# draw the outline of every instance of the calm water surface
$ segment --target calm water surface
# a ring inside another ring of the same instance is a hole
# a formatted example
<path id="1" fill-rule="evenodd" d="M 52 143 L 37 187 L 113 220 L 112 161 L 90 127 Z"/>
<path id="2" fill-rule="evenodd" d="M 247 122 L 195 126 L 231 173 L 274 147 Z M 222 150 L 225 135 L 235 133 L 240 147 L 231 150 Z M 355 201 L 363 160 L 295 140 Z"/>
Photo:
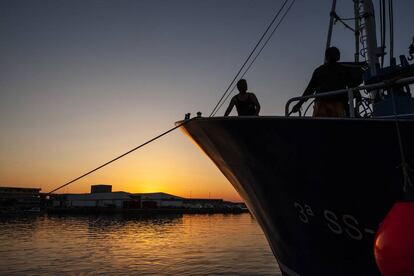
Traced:
<path id="1" fill-rule="evenodd" d="M 38 216 L 11 218 L 0 218 L 0 275 L 8 275 L 70 274 L 74 275 L 105 274 L 130 275 L 281 275 L 271 251 L 259 226 L 249 213 L 239 215 L 182 215 L 147 217 L 99 216 Z"/>

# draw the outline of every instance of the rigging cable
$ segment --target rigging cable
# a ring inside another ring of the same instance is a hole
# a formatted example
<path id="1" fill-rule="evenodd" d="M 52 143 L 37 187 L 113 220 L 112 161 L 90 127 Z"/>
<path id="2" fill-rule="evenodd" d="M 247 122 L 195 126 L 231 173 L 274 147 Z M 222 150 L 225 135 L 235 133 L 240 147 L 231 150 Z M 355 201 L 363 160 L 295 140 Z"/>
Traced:
<path id="1" fill-rule="evenodd" d="M 349 21 L 353 20 L 360 19 L 359 17 L 354 17 L 350 18 L 341 18 L 341 20 L 345 21 Z"/>
<path id="2" fill-rule="evenodd" d="M 280 24 L 281 24 L 288 13 L 295 2 L 297 0 L 293 0 L 285 11 L 278 23 L 273 30 L 266 40 L 262 45 L 260 49 L 250 63 L 241 76 L 242 79 L 247 73 L 255 62 L 274 34 L 278 28 Z M 231 94 L 232 94 L 236 87 L 236 85 L 233 85 L 233 87 L 230 92 L 220 104 L 214 113 L 213 116 L 215 116 L 222 106 L 227 100 Z"/>
<path id="3" fill-rule="evenodd" d="M 129 154 L 162 137 L 171 132 L 193 120 L 194 118 L 190 119 L 188 119 L 178 124 L 174 127 L 162 133 L 132 149 L 120 155 L 101 165 L 85 173 L 80 176 L 75 178 L 56 188 L 46 194 L 46 196 L 51 194 L 55 192 L 84 177 L 106 166 L 123 157 Z"/>
<path id="4" fill-rule="evenodd" d="M 343 18 L 342 18 L 334 12 L 333 16 L 335 19 L 335 23 L 338 22 L 342 23 L 344 26 L 346 28 L 350 30 L 355 33 L 356 31 L 356 30 L 346 23 Z"/>
<path id="5" fill-rule="evenodd" d="M 268 26 L 253 49 L 248 56 L 239 70 L 227 88 L 210 114 L 209 117 L 213 117 L 212 116 L 223 99 L 229 91 L 235 81 L 238 77 L 241 72 L 256 50 L 274 23 L 285 6 L 289 0 L 285 0 L 284 2 Z"/>

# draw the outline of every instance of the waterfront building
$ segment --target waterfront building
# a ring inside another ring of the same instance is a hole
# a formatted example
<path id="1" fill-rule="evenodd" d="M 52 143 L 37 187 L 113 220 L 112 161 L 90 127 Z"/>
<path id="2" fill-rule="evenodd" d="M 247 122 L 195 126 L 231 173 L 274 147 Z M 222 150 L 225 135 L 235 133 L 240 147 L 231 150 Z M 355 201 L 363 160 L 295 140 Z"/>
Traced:
<path id="1" fill-rule="evenodd" d="M 65 194 L 57 195 L 52 198 L 53 203 L 52 204 L 53 207 L 74 208 L 95 208 L 93 207 L 118 208 L 136 209 L 147 208 L 182 208 L 184 198 L 169 194 L 160 192 L 156 193 L 129 193 L 121 191 L 116 192 L 112 192 L 112 185 L 91 185 L 91 193 L 77 194 Z"/>
<path id="2" fill-rule="evenodd" d="M 141 201 L 142 207 L 143 208 L 180 208 L 185 207 L 183 203 L 185 199 L 181 197 L 165 193 L 159 192 L 155 193 L 136 193 L 132 195 L 139 197 Z"/>
<path id="3" fill-rule="evenodd" d="M 68 207 L 66 208 L 75 207 L 99 207 L 118 208 L 122 208 L 126 205 L 125 202 L 133 201 L 129 193 L 123 192 L 111 192 L 107 193 L 103 192 L 97 192 L 99 193 L 77 194 L 63 194 L 56 197 L 53 201 L 53 207 Z"/>
<path id="4" fill-rule="evenodd" d="M 192 199 L 185 198 L 161 192 L 151 193 L 131 193 L 120 191 L 116 192 L 112 192 L 112 187 L 109 185 L 92 185 L 91 189 L 91 193 L 77 194 L 66 194 L 54 195 L 51 199 L 52 204 L 50 204 L 53 208 L 72 209 L 94 209 L 101 208 L 124 209 L 198 209 L 217 209 L 232 209 L 237 208 L 236 204 L 218 199 L 204 199 L 200 198 Z"/>
<path id="5" fill-rule="evenodd" d="M 91 194 L 98 193 L 111 193 L 112 191 L 112 185 L 102 184 L 99 184 L 95 185 L 91 185 Z"/>
<path id="6" fill-rule="evenodd" d="M 8 187 L 0 187 L 0 210 L 10 211 L 21 211 L 38 210 L 40 207 L 40 196 L 39 191 L 40 193 L 41 188 L 30 188 Z"/>

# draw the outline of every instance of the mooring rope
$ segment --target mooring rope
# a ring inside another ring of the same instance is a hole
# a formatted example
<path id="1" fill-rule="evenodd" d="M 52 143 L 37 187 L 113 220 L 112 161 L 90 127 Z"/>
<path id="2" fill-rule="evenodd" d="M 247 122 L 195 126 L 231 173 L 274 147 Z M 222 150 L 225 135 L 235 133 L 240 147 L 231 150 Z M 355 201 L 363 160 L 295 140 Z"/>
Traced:
<path id="1" fill-rule="evenodd" d="M 193 120 L 195 118 L 190 118 L 192 119 L 187 119 L 180 123 L 174 127 L 156 136 L 126 152 L 97 167 L 85 173 L 80 176 L 73 179 L 59 186 L 46 194 L 46 196 L 51 194 L 71 184 L 104 167 L 110 164 L 143 147 L 149 144 L 166 135 Z"/>

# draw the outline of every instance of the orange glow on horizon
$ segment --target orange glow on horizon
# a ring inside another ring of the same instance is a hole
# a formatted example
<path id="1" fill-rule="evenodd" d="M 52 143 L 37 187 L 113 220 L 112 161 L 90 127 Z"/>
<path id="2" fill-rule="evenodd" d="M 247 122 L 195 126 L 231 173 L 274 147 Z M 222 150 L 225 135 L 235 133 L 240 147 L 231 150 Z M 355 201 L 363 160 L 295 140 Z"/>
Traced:
<path id="1" fill-rule="evenodd" d="M 92 184 L 107 184 L 112 185 L 114 191 L 122 191 L 136 193 L 163 192 L 187 198 L 220 198 L 231 201 L 238 202 L 242 200 L 235 190 L 214 164 L 189 139 L 178 132 L 173 136 L 159 141 L 104 168 L 56 192 L 59 193 L 88 193 Z M 82 159 L 78 159 L 78 155 L 70 152 L 63 156 L 44 156 L 35 163 L 29 165 L 23 163 L 19 164 L 0 161 L 0 166 L 8 172 L 0 175 L 0 186 L 35 187 L 42 188 L 41 192 L 48 192 L 68 181 L 103 163 L 102 160 L 108 160 L 108 156 L 114 157 L 113 149 L 96 151 Z M 118 149 L 122 153 L 125 149 Z"/>

